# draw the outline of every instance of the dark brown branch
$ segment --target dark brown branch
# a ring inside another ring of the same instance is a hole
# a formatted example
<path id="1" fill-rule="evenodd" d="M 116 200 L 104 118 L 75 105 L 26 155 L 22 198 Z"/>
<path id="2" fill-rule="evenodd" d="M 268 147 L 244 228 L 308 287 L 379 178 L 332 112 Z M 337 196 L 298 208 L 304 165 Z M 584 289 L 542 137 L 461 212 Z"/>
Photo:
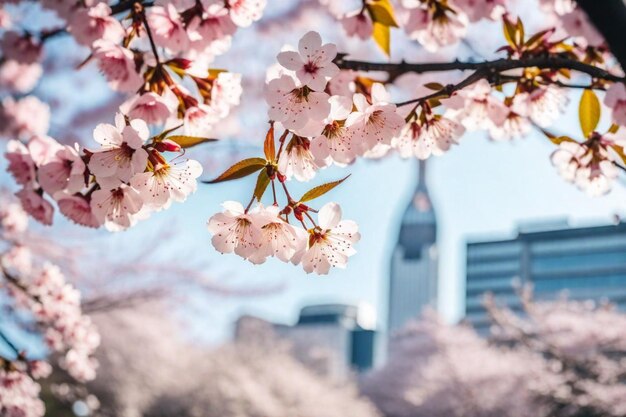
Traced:
<path id="1" fill-rule="evenodd" d="M 585 11 L 590 20 L 605 39 L 612 53 L 621 65 L 622 69 L 626 71 L 626 42 L 624 42 L 624 27 L 626 27 L 626 6 L 622 0 L 577 0 L 578 5 Z"/>
<path id="2" fill-rule="evenodd" d="M 132 9 L 135 3 L 140 3 L 144 7 L 150 7 L 154 5 L 154 1 L 148 1 L 126 0 L 121 0 L 120 2 L 110 7 L 112 11 L 111 14 L 113 15 L 128 11 Z"/>
<path id="3" fill-rule="evenodd" d="M 545 69 L 569 69 L 583 73 L 595 78 L 610 81 L 625 81 L 624 77 L 613 74 L 601 68 L 559 56 L 539 57 L 518 60 L 506 59 L 478 62 L 466 62 L 458 61 L 438 63 L 410 63 L 403 61 L 399 63 L 378 63 L 345 59 L 345 55 L 339 55 L 334 62 L 342 69 L 366 71 L 378 71 L 387 72 L 393 77 L 406 73 L 415 73 L 440 72 L 460 70 L 480 70 L 492 73 L 499 73 L 515 69 L 534 67 Z"/>
<path id="4" fill-rule="evenodd" d="M 22 353 L 16 345 L 1 331 L 0 332 L 0 339 L 12 350 L 13 350 L 19 360 L 23 358 L 23 354 Z"/>
<path id="5" fill-rule="evenodd" d="M 489 78 L 490 73 L 484 69 L 481 69 L 476 71 L 460 82 L 456 84 L 449 84 L 445 86 L 440 90 L 434 92 L 426 96 L 409 100 L 404 102 L 396 103 L 397 106 L 403 106 L 416 103 L 423 103 L 428 100 L 438 98 L 443 98 L 451 96 L 455 92 L 475 83 L 476 82 L 484 78 Z"/>

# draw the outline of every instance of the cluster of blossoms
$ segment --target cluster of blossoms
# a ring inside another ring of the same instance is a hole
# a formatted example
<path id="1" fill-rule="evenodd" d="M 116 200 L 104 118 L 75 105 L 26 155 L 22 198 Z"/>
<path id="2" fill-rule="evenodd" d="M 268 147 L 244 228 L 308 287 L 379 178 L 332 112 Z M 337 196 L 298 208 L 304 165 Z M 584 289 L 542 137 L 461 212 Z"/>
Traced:
<path id="1" fill-rule="evenodd" d="M 37 254 L 30 250 L 26 233 L 28 217 L 19 204 L 4 197 L 3 203 L 0 207 L 0 236 L 3 251 L 0 255 L 1 281 L 10 310 L 29 317 L 26 326 L 31 330 L 34 324 L 41 334 L 45 344 L 51 354 L 59 355 L 59 365 L 78 381 L 86 381 L 94 379 L 97 363 L 93 355 L 100 342 L 100 337 L 90 318 L 82 314 L 80 304 L 80 294 L 72 285 L 66 282 L 59 268 L 48 262 L 37 265 Z M 53 368 L 47 361 L 30 359 L 26 351 L 20 349 L 3 333 L 1 341 L 14 351 L 12 357 L 0 357 L 0 411 L 2 415 L 15 416 L 44 416 L 44 405 L 38 398 L 39 386 L 34 380 L 47 377 Z"/>
<path id="2" fill-rule="evenodd" d="M 110 230 L 121 230 L 132 226 L 137 220 L 145 218 L 152 212 L 167 208 L 174 201 L 184 201 L 197 187 L 196 178 L 200 176 L 203 167 L 196 161 L 178 157 L 168 160 L 164 155 L 168 153 L 180 154 L 182 148 L 175 140 L 182 137 L 162 135 L 151 137 L 147 124 L 141 119 L 130 119 L 118 113 L 115 125 L 99 124 L 94 131 L 94 138 L 101 146 L 97 149 L 80 151 L 77 146 L 62 145 L 48 136 L 34 136 L 25 144 L 17 140 L 10 140 L 5 155 L 9 162 L 8 170 L 23 188 L 16 193 L 28 213 L 42 224 L 52 224 L 54 208 L 45 196 L 49 196 L 55 200 L 61 213 L 75 223 L 89 227 L 99 227 L 103 225 Z"/>

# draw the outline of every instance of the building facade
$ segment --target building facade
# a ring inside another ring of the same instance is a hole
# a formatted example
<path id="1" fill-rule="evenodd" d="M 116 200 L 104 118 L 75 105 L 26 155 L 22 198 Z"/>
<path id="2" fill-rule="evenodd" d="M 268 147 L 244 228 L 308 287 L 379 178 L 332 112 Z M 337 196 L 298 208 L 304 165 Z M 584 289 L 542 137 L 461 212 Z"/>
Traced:
<path id="1" fill-rule="evenodd" d="M 438 268 L 436 240 L 437 227 L 435 213 L 428 191 L 426 179 L 426 161 L 419 161 L 418 183 L 412 198 L 403 215 L 397 243 L 392 255 L 388 295 L 388 323 L 387 330 L 389 335 L 404 326 L 408 320 L 416 318 L 427 305 L 436 308 L 438 277 Z"/>
<path id="2" fill-rule="evenodd" d="M 622 310 L 626 310 L 626 222 L 615 225 L 583 228 L 565 228 L 550 230 L 525 232 L 521 231 L 515 239 L 496 241 L 472 242 L 467 245 L 466 294 L 466 320 L 480 330 L 488 328 L 488 317 L 482 305 L 485 293 L 492 293 L 499 304 L 506 305 L 517 311 L 520 307 L 514 285 L 532 284 L 536 299 L 554 299 L 565 291 L 570 299 L 593 299 L 599 301 L 610 301 Z"/>

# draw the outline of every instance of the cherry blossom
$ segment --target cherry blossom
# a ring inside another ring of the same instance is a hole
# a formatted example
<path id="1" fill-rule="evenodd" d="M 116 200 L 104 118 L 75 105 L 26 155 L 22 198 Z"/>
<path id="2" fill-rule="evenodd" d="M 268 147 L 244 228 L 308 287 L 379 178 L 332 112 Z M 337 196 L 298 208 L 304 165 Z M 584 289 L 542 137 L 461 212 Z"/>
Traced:
<path id="1" fill-rule="evenodd" d="M 226 0 L 226 8 L 228 9 L 231 19 L 237 26 L 244 27 L 250 26 L 255 21 L 259 20 L 267 3 L 267 0 Z"/>
<path id="2" fill-rule="evenodd" d="M 13 370 L 0 369 L 0 402 L 3 412 L 8 416 L 39 417 L 44 415 L 45 409 L 45 405 L 43 401 L 39 399 L 40 386 L 25 373 Z"/>
<path id="3" fill-rule="evenodd" d="M 329 273 L 331 267 L 345 268 L 349 257 L 354 255 L 357 251 L 352 247 L 360 238 L 357 224 L 350 220 L 341 220 L 342 214 L 340 206 L 336 203 L 328 203 L 319 210 L 318 217 L 319 225 L 309 231 L 308 244 L 306 250 L 302 250 L 293 256 L 292 262 L 297 263 L 301 262 L 306 273 L 315 272 L 324 275 Z"/>
<path id="4" fill-rule="evenodd" d="M 279 216 L 279 208 L 276 206 L 270 206 L 265 208 L 261 208 L 261 212 L 260 216 L 265 219 L 264 224 L 261 228 L 260 245 L 249 258 L 251 262 L 256 264 L 263 263 L 267 257 L 273 256 L 284 262 L 289 262 L 295 253 L 303 249 L 307 241 L 307 233 L 301 228 L 295 227 L 281 219 Z"/>
<path id="5" fill-rule="evenodd" d="M 137 221 L 134 217 L 141 209 L 143 205 L 141 197 L 136 190 L 126 184 L 122 184 L 117 188 L 96 190 L 91 197 L 91 204 L 92 212 L 99 223 L 103 223 L 108 230 L 113 231 L 123 230 L 133 225 Z"/>
<path id="6" fill-rule="evenodd" d="M 17 183 L 23 185 L 28 185 L 35 181 L 35 164 L 27 147 L 17 140 L 10 140 L 7 145 L 7 149 L 5 156 L 9 163 L 7 170 L 11 173 Z"/>
<path id="7" fill-rule="evenodd" d="M 582 43 L 594 46 L 598 46 L 604 43 L 604 40 L 602 36 L 588 19 L 588 17 L 578 8 L 575 9 L 561 17 L 563 27 L 571 36 L 575 36 Z"/>
<path id="8" fill-rule="evenodd" d="M 433 11 L 419 1 L 411 0 L 403 0 L 402 4 L 407 10 L 404 24 L 404 28 L 409 37 L 418 41 L 426 49 L 431 52 L 436 52 L 439 48 L 451 45 L 459 41 L 466 33 L 468 20 L 466 15 L 460 10 L 452 10 L 437 6 L 435 11 Z"/>
<path id="9" fill-rule="evenodd" d="M 131 180 L 131 186 L 137 190 L 144 203 L 156 209 L 164 208 L 168 206 L 171 201 L 184 202 L 188 195 L 194 193 L 197 188 L 197 184 L 196 179 L 202 174 L 202 167 L 196 160 L 185 160 L 183 161 L 157 164 L 153 169 L 144 173 L 136 174 Z"/>
<path id="10" fill-rule="evenodd" d="M 609 144 L 606 140 L 598 139 L 591 139 L 588 143 L 582 144 L 570 141 L 564 141 L 559 144 L 559 147 L 551 156 L 552 161 L 559 173 L 566 181 L 573 182 L 582 190 L 591 196 L 599 196 L 608 192 L 611 188 L 613 180 L 618 176 L 618 169 L 614 166 L 608 148 Z"/>
<path id="11" fill-rule="evenodd" d="M 162 124 L 174 114 L 178 106 L 178 102 L 176 97 L 169 89 L 161 95 L 152 92 L 148 92 L 140 95 L 133 96 L 120 106 L 120 111 L 132 119 L 139 119 L 143 120 L 148 124 Z"/>
<path id="12" fill-rule="evenodd" d="M 258 211 L 246 212 L 240 202 L 232 201 L 227 201 L 222 204 L 224 211 L 216 214 L 211 217 L 208 222 L 208 230 L 213 234 L 212 243 L 216 250 L 222 253 L 234 253 L 253 262 L 259 263 L 264 261 L 256 253 L 261 245 L 263 236 L 261 229 L 267 222 L 264 216 L 260 216 Z"/>
<path id="13" fill-rule="evenodd" d="M 328 93 L 312 91 L 307 87 L 297 87 L 293 78 L 287 75 L 282 76 L 269 82 L 266 89 L 265 96 L 269 106 L 268 115 L 271 120 L 281 122 L 287 129 L 298 129 L 304 127 L 309 120 L 318 121 L 324 120 L 328 115 L 330 111 L 330 106 Z"/>
<path id="14" fill-rule="evenodd" d="M 9 31 L 4 34 L 0 43 L 0 47 L 2 50 L 4 59 L 13 60 L 22 64 L 32 64 L 40 61 L 42 56 L 42 49 L 41 44 L 37 43 L 33 37 L 29 35 L 21 35 L 14 31 Z"/>
<path id="15" fill-rule="evenodd" d="M 65 195 L 57 196 L 57 203 L 60 213 L 76 224 L 92 228 L 96 228 L 102 225 L 102 222 L 94 215 L 89 201 L 81 195 Z"/>
<path id="16" fill-rule="evenodd" d="M 626 86 L 622 83 L 616 81 L 607 91 L 603 103 L 612 109 L 612 122 L 619 125 L 626 125 Z"/>
<path id="17" fill-rule="evenodd" d="M 185 122 L 183 127 L 185 135 L 201 137 L 209 137 L 214 125 L 219 121 L 219 115 L 213 107 L 203 104 L 197 104 L 199 105 L 188 108 L 185 112 L 183 121 Z"/>
<path id="18" fill-rule="evenodd" d="M 460 118 L 464 126 L 469 130 L 489 129 L 493 126 L 501 126 L 507 114 L 507 110 L 502 103 L 491 95 L 491 86 L 487 80 L 482 79 L 471 86 L 454 93 L 450 98 L 444 101 L 445 106 L 458 111 L 457 117 Z"/>
<path id="19" fill-rule="evenodd" d="M 398 133 L 405 123 L 404 119 L 396 112 L 396 106 L 390 103 L 389 96 L 382 84 L 376 83 L 372 85 L 372 103 L 370 104 L 365 96 L 359 93 L 354 95 L 353 99 L 356 110 L 350 114 L 346 120 L 345 126 L 356 130 L 358 135 L 362 135 L 362 145 L 364 151 L 371 149 L 377 144 L 390 144 L 393 137 Z"/>
<path id="20" fill-rule="evenodd" d="M 321 37 L 318 32 L 310 31 L 300 39 L 298 47 L 298 52 L 292 51 L 285 51 L 278 54 L 277 58 L 279 63 L 288 70 L 294 71 L 297 78 L 303 86 L 307 86 L 316 91 L 323 91 L 326 86 L 328 80 L 336 75 L 339 71 L 338 67 L 332 62 L 337 53 L 336 45 L 329 43 L 323 45 Z"/>
<path id="21" fill-rule="evenodd" d="M 16 196 L 20 199 L 22 206 L 26 212 L 39 222 L 45 225 L 50 225 L 52 224 L 54 209 L 50 202 L 44 199 L 42 195 L 34 190 L 25 188 L 16 193 Z"/>
<path id="22" fill-rule="evenodd" d="M 501 125 L 492 124 L 489 128 L 490 137 L 496 141 L 503 140 L 508 140 L 525 136 L 530 132 L 532 126 L 527 116 L 528 112 L 528 108 L 524 105 L 527 99 L 527 93 L 518 93 L 506 106 L 506 111 L 507 113 Z"/>
<path id="23" fill-rule="evenodd" d="M 124 37 L 125 33 L 124 28 L 118 20 L 111 15 L 111 8 L 104 2 L 100 2 L 92 7 L 86 8 L 82 8 L 72 13 L 69 22 L 69 30 L 78 42 L 86 46 L 91 46 L 95 41 L 102 40 L 118 43 Z"/>
<path id="24" fill-rule="evenodd" d="M 128 49 L 118 45 L 114 42 L 105 40 L 98 40 L 93 43 L 93 57 L 97 60 L 99 68 L 109 82 L 110 87 L 115 90 L 125 92 L 134 92 L 142 85 L 143 81 L 142 77 L 137 72 L 133 52 Z"/>
<path id="25" fill-rule="evenodd" d="M 562 114 L 569 100 L 565 91 L 558 87 L 550 85 L 546 87 L 540 87 L 529 93 L 526 100 L 526 105 L 528 108 L 529 116 L 533 122 L 542 127 L 547 127 Z"/>
<path id="26" fill-rule="evenodd" d="M 507 0 L 453 0 L 456 7 L 464 12 L 468 17 L 470 22 L 475 22 L 484 19 L 497 20 L 506 12 Z"/>
<path id="27" fill-rule="evenodd" d="M 402 157 L 406 158 L 414 156 L 420 159 L 427 159 L 431 154 L 437 156 L 441 155 L 449 150 L 452 145 L 458 143 L 458 139 L 462 136 L 465 131 L 464 127 L 448 115 L 432 115 L 427 117 L 423 125 L 416 121 L 414 121 L 406 125 L 401 134 L 394 139 L 392 146 L 397 149 Z"/>
<path id="28" fill-rule="evenodd" d="M 47 194 L 53 195 L 60 191 L 66 191 L 71 194 L 75 193 L 81 190 L 85 187 L 85 165 L 76 148 L 68 146 L 64 146 L 49 160 L 38 168 L 38 182 Z"/>
<path id="29" fill-rule="evenodd" d="M 360 147 L 356 140 L 357 140 L 354 128 L 345 127 L 345 122 L 352 110 L 352 101 L 349 97 L 341 96 L 332 96 L 329 101 L 331 105 L 330 115 L 323 122 L 323 132 L 311 141 L 311 151 L 318 165 L 327 165 L 332 162 L 339 164 L 347 164 L 353 161 L 358 154 Z"/>
<path id="30" fill-rule="evenodd" d="M 18 93 L 27 93 L 35 87 L 43 72 L 43 68 L 39 63 L 27 64 L 23 64 L 13 60 L 6 60 L 0 64 L 0 85 L 10 91 Z"/>
<path id="31" fill-rule="evenodd" d="M 235 32 L 237 28 L 230 17 L 228 9 L 222 5 L 218 4 L 210 4 L 201 15 L 194 16 L 187 27 L 187 32 L 193 49 L 200 51 L 213 50 L 215 53 L 220 50 L 219 43 L 221 42 L 230 43 L 230 38 Z"/>
<path id="32" fill-rule="evenodd" d="M 3 125 L 0 129 L 3 136 L 25 140 L 38 135 L 44 135 L 48 132 L 50 116 L 50 109 L 48 105 L 34 96 L 27 96 L 15 101 L 12 97 L 6 97 L 2 102 L 2 106 L 0 109 L 0 121 Z"/>
<path id="33" fill-rule="evenodd" d="M 25 231 L 28 225 L 28 218 L 26 213 L 18 203 L 9 203 L 0 206 L 0 228 L 3 234 L 16 235 Z"/>
<path id="34" fill-rule="evenodd" d="M 373 30 L 373 23 L 368 14 L 361 11 L 361 10 L 357 10 L 342 17 L 341 20 L 342 25 L 345 31 L 348 36 L 355 36 L 362 40 L 367 40 L 372 36 Z"/>
<path id="35" fill-rule="evenodd" d="M 155 39 L 158 43 L 171 50 L 176 52 L 185 51 L 189 44 L 189 38 L 180 15 L 177 10 L 174 4 L 169 3 L 162 7 L 158 6 L 151 8 L 147 18 Z"/>
<path id="36" fill-rule="evenodd" d="M 311 144 L 309 139 L 294 135 L 285 148 L 278 161 L 278 167 L 281 173 L 289 179 L 294 177 L 299 181 L 308 181 L 313 178 L 320 167 L 316 162 L 315 158 L 310 149 Z"/>
<path id="37" fill-rule="evenodd" d="M 230 112 L 231 108 L 240 104 L 240 98 L 242 93 L 241 78 L 241 74 L 237 74 L 228 72 L 220 72 L 214 81 L 211 90 L 211 101 L 210 106 L 215 109 L 220 118 L 225 118 Z"/>
<path id="38" fill-rule="evenodd" d="M 148 155 L 142 146 L 150 134 L 145 121 L 138 119 L 131 120 L 127 126 L 123 115 L 118 114 L 115 121 L 117 125 L 99 124 L 94 131 L 94 139 L 101 144 L 102 148 L 94 151 L 89 161 L 89 168 L 102 186 L 105 179 L 112 180 L 111 187 L 117 187 L 116 181 L 128 182 L 133 175 L 145 171 Z"/>

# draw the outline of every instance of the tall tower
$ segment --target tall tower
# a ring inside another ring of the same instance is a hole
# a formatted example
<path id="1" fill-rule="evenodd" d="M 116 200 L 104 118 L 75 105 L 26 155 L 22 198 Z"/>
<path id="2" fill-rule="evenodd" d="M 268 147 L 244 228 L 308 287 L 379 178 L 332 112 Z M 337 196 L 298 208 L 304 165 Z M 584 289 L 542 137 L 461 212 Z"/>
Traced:
<path id="1" fill-rule="evenodd" d="M 413 196 L 403 216 L 398 241 L 392 256 L 390 272 L 388 313 L 388 335 L 399 329 L 410 319 L 417 317 L 427 305 L 436 308 L 438 278 L 436 238 L 436 218 L 428 192 L 426 181 L 426 161 L 419 161 L 418 170 L 418 182 Z"/>

